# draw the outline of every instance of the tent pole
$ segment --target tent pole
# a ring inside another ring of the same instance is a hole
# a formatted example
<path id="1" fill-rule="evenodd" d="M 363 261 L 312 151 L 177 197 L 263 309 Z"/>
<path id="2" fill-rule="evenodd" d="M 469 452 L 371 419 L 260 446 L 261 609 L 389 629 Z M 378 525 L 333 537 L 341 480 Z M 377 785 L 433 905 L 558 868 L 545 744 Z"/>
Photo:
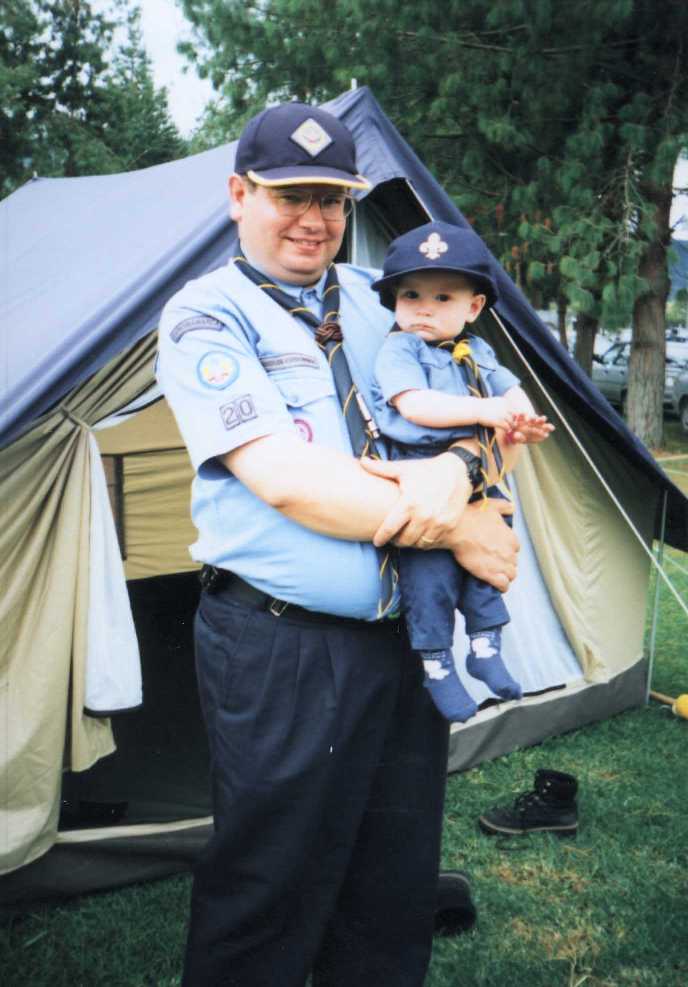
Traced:
<path id="1" fill-rule="evenodd" d="M 651 685 L 655 654 L 656 633 L 657 627 L 659 606 L 660 584 L 660 579 L 656 577 L 652 622 L 650 638 L 649 657 L 649 661 L 646 688 L 645 704 L 649 703 L 649 696 Z M 663 494 L 662 513 L 660 531 L 660 538 L 657 550 L 657 558 L 658 568 L 662 566 L 664 550 L 667 508 L 668 492 L 665 488 Z"/>

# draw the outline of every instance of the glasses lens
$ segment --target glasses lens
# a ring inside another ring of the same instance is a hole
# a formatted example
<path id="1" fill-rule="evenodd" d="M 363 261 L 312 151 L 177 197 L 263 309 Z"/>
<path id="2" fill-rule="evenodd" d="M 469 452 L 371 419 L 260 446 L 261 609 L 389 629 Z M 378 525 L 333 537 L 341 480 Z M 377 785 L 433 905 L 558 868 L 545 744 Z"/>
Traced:
<path id="1" fill-rule="evenodd" d="M 288 190 L 270 190 L 270 194 L 279 213 L 286 216 L 297 217 L 306 213 L 314 200 L 318 202 L 323 218 L 327 220 L 341 220 L 347 217 L 352 211 L 353 203 L 351 196 L 345 193 L 328 193 L 321 196 L 297 190 Z"/>
<path id="2" fill-rule="evenodd" d="M 353 202 L 352 197 L 344 193 L 323 195 L 320 200 L 320 206 L 322 214 L 325 219 L 336 220 L 344 219 L 350 214 L 353 206 Z"/>
<path id="3" fill-rule="evenodd" d="M 310 206 L 311 196 L 309 193 L 288 190 L 278 191 L 268 190 L 271 196 L 279 213 L 283 215 L 296 217 L 306 212 Z"/>

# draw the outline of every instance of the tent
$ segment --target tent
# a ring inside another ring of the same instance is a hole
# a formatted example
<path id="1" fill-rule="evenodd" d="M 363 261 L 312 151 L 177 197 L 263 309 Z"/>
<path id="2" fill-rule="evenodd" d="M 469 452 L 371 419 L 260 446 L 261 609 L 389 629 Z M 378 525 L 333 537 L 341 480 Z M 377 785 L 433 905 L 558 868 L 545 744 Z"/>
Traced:
<path id="1" fill-rule="evenodd" d="M 226 187 L 236 145 L 231 144 L 186 159 L 127 174 L 67 179 L 35 179 L 0 204 L 4 369 L 0 485 L 5 521 L 0 537 L 0 567 L 5 591 L 1 607 L 3 759 L 2 899 L 5 903 L 111 886 L 186 869 L 207 837 L 211 821 L 206 749 L 193 676 L 191 620 L 198 594 L 197 578 L 186 547 L 194 538 L 188 515 L 190 466 L 171 412 L 154 387 L 155 330 L 163 303 L 186 281 L 229 260 L 237 237 L 227 212 Z M 545 446 L 528 450 L 516 472 L 517 528 L 524 544 L 520 576 L 511 591 L 507 657 L 527 688 L 523 702 L 497 704 L 471 679 L 466 683 L 483 707 L 474 719 L 453 729 L 449 768 L 454 771 L 644 702 L 648 685 L 643 635 L 652 538 L 688 549 L 687 502 L 544 326 L 503 270 L 495 313 L 483 317 L 480 328 L 558 429 Z M 373 186 L 356 204 L 341 258 L 376 267 L 390 238 L 432 218 L 468 225 L 364 88 L 347 93 L 326 106 L 354 132 L 361 169 Z"/>

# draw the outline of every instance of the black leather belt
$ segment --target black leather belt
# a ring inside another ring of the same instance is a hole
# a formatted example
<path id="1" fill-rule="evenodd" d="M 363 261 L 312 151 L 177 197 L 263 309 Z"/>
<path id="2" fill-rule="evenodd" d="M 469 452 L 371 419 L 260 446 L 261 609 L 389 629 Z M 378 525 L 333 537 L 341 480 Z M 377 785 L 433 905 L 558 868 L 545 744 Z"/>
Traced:
<path id="1" fill-rule="evenodd" d="M 286 615 L 290 618 L 300 622 L 336 624 L 353 628 L 362 628 L 381 627 L 396 628 L 401 624 L 399 620 L 368 621 L 313 611 L 275 598 L 257 589 L 235 574 L 207 564 L 201 568 L 200 579 L 202 588 L 207 592 L 213 594 L 223 592 L 232 599 L 252 609 L 269 612 L 276 617 Z"/>

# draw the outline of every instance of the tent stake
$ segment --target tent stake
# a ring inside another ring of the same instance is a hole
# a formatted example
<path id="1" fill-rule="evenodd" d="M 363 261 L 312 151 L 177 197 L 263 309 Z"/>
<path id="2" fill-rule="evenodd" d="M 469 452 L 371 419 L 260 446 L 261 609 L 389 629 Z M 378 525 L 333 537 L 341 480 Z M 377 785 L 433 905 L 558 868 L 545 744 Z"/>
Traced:
<path id="1" fill-rule="evenodd" d="M 645 704 L 649 703 L 651 685 L 655 654 L 656 633 L 658 620 L 660 585 L 660 579 L 656 574 L 656 580 L 650 640 L 648 672 L 647 676 Z M 660 538 L 657 550 L 657 559 L 658 567 L 661 568 L 663 560 L 667 509 L 668 492 L 665 488 L 663 494 L 662 513 L 660 531 Z"/>

